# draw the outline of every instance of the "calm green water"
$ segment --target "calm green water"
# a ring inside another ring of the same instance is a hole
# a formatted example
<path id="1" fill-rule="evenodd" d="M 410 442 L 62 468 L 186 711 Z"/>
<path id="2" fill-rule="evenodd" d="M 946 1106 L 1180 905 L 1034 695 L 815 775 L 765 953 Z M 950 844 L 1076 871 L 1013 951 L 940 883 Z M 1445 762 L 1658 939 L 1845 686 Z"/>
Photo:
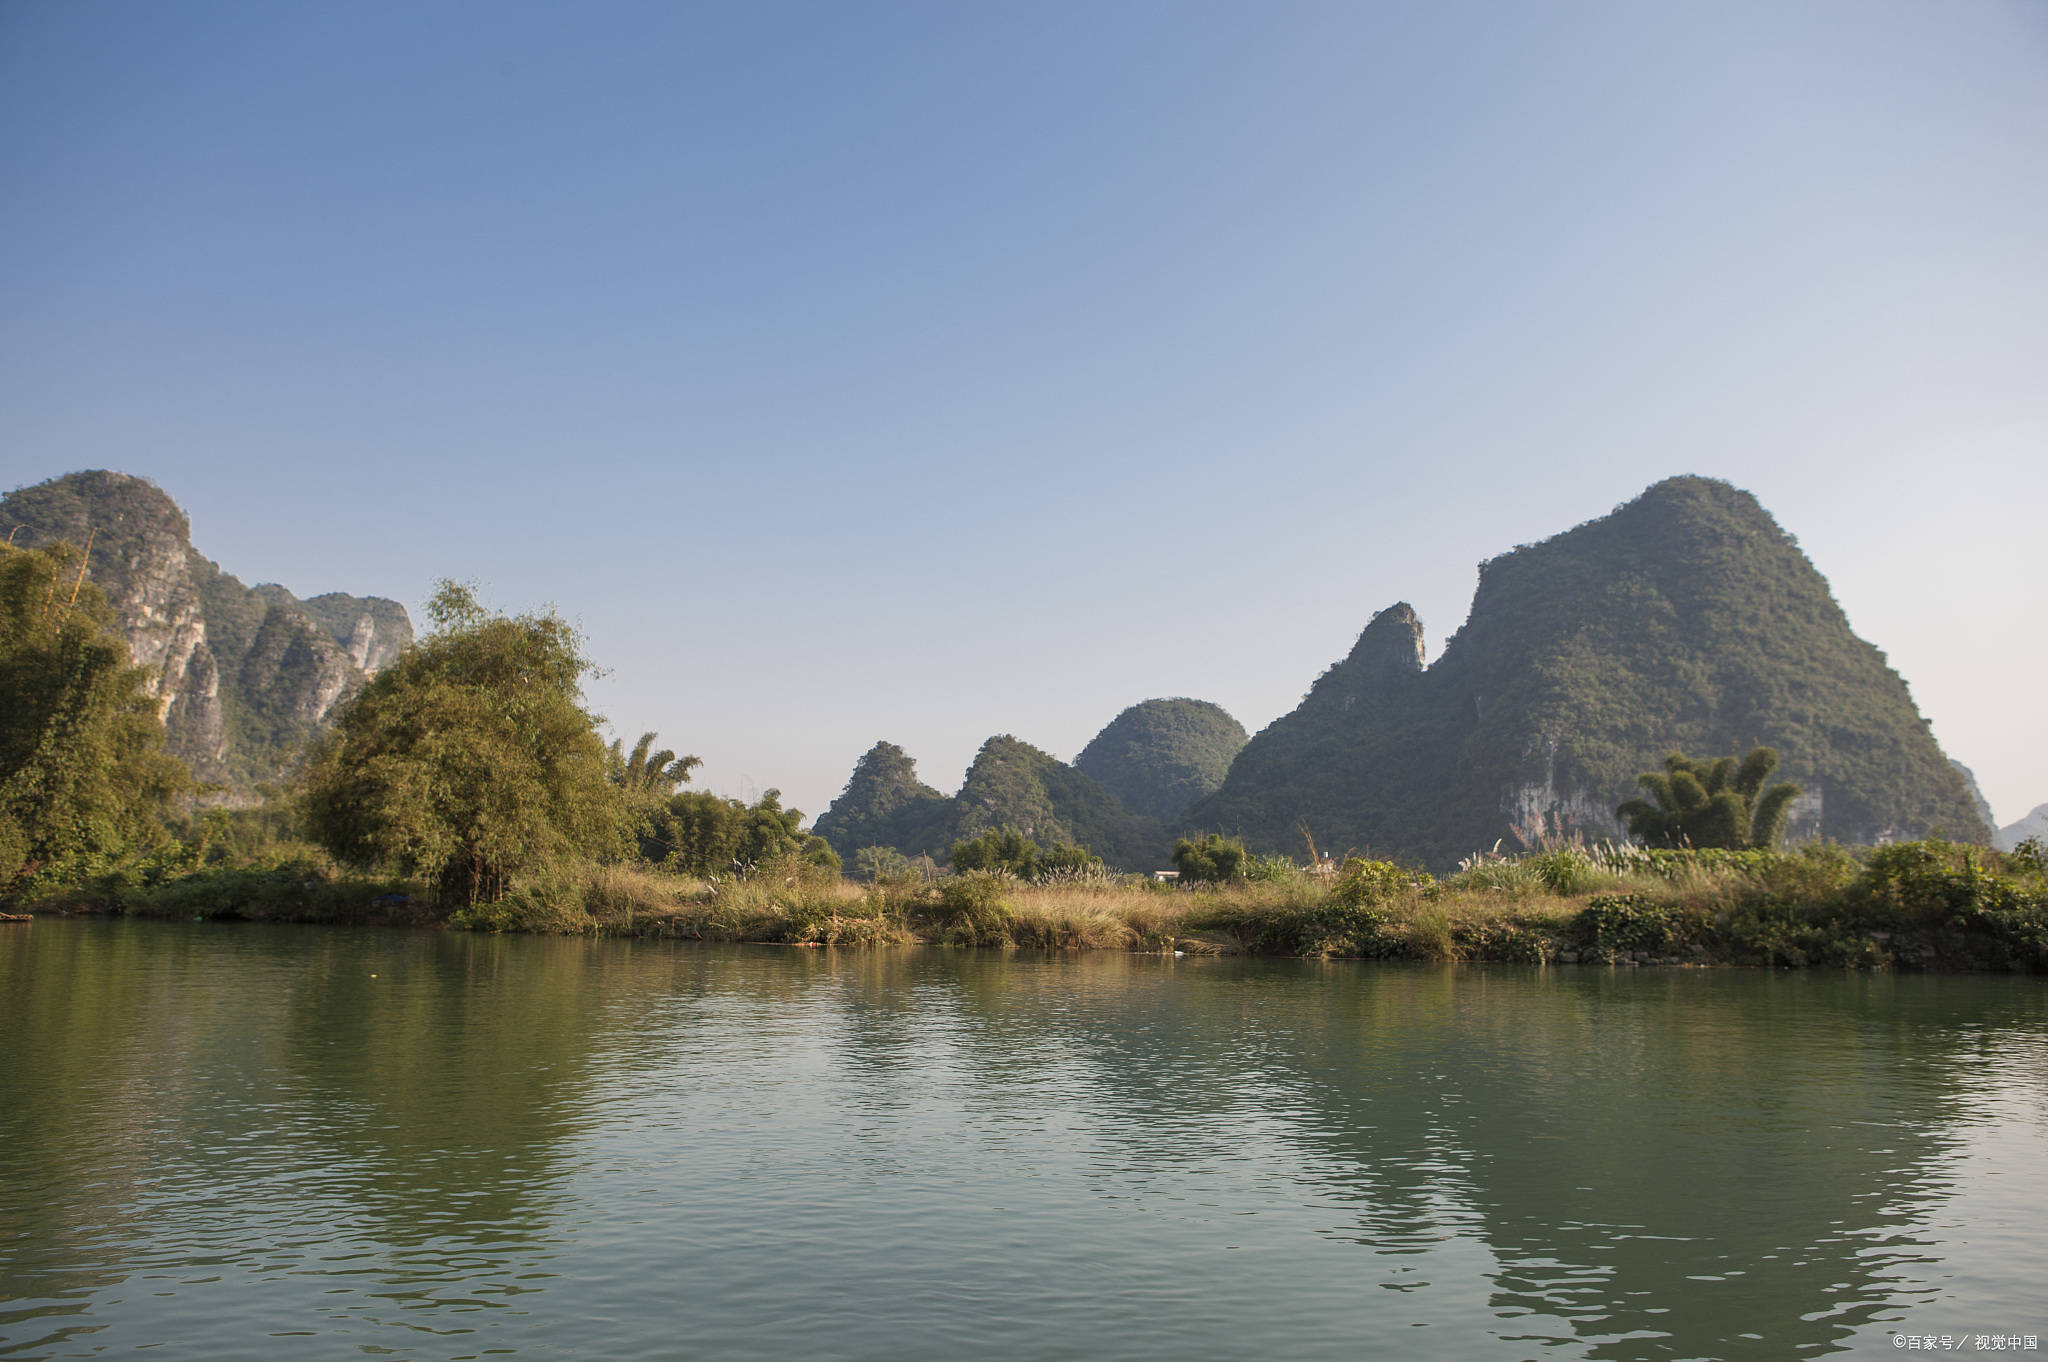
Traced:
<path id="1" fill-rule="evenodd" d="M 1897 1353 L 1891 1334 L 2048 1334 L 2048 982 L 2033 979 L 1375 966 L 925 950 L 851 953 L 237 926 L 43 921 L 0 934 L 0 1356 L 94 1357 L 152 1346 L 177 1357 L 1432 1358 L 1705 1358 Z"/>

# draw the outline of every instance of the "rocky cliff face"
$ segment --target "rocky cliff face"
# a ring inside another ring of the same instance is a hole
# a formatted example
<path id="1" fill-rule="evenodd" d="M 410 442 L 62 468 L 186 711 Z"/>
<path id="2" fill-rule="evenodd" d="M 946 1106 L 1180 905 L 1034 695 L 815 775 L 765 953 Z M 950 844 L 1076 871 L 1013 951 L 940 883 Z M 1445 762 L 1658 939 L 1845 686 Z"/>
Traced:
<path id="1" fill-rule="evenodd" d="M 1937 830 L 1979 840 L 1990 833 L 1962 775 L 1943 757 L 1906 687 L 1878 650 L 1854 635 L 1821 575 L 1751 495 L 1720 482 L 1690 477 L 1665 480 L 1610 515 L 1482 564 L 1471 616 L 1435 664 L 1423 669 L 1421 623 L 1404 603 L 1375 615 L 1350 653 L 1315 682 L 1299 708 L 1253 738 L 1233 764 L 1223 788 L 1188 812 L 1189 824 L 1243 832 L 1257 849 L 1301 851 L 1297 828 L 1307 826 L 1324 847 L 1417 857 L 1439 866 L 1502 839 L 1577 832 L 1597 837 L 1618 835 L 1614 810 L 1671 749 L 1711 757 L 1769 744 L 1781 753 L 1780 773 L 1806 792 L 1793 811 L 1792 834 L 1865 843 Z"/>
<path id="2" fill-rule="evenodd" d="M 372 676 L 392 663 L 413 638 L 413 630 L 404 606 L 383 598 L 360 598 L 340 593 L 332 593 L 297 602 L 297 609 L 339 643 L 352 665 L 366 676 Z"/>
<path id="3" fill-rule="evenodd" d="M 115 610 L 136 662 L 153 669 L 170 747 L 201 779 L 227 786 L 234 798 L 252 797 L 256 785 L 277 780 L 289 769 L 303 743 L 327 721 L 338 703 L 412 642 L 411 620 L 398 602 L 333 594 L 302 601 L 280 585 L 246 586 L 192 548 L 188 518 L 169 496 L 143 478 L 92 470 L 17 490 L 0 501 L 0 523 L 25 547 L 61 540 L 89 549 L 88 570 Z"/>

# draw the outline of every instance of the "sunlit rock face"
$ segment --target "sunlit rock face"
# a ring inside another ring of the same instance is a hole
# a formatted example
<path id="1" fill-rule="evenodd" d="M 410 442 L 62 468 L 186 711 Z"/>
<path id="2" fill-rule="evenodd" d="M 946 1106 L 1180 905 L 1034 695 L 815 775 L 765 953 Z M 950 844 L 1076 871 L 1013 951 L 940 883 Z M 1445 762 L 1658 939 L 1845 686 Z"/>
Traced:
<path id="1" fill-rule="evenodd" d="M 408 612 L 396 601 L 331 594 L 302 601 L 281 585 L 246 586 L 192 547 L 188 517 L 165 492 L 143 478 L 98 469 L 69 475 L 11 493 L 0 502 L 0 521 L 18 546 L 31 547 L 62 541 L 89 551 L 85 571 L 106 596 L 135 661 L 150 669 L 170 748 L 204 781 L 224 786 L 231 802 L 253 797 L 256 786 L 280 779 L 307 739 L 331 719 L 338 705 L 412 642 Z"/>

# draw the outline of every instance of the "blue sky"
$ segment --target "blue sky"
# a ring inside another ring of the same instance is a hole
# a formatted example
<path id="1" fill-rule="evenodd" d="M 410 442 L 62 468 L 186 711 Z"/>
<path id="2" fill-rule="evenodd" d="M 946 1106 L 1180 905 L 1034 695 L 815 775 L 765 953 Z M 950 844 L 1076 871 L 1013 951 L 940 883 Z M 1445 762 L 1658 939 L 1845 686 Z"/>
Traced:
<path id="1" fill-rule="evenodd" d="M 2048 799 L 2042 540 L 2048 472 L 2048 8 L 2035 3 L 1660 4 L 140 5 L 8 0 L 0 32 L 0 481 L 11 486 L 90 466 L 151 476 L 188 508 L 201 549 L 247 580 L 423 601 L 438 576 L 477 578 L 493 605 L 560 607 L 609 671 L 592 699 L 629 736 L 648 726 L 705 760 L 703 782 L 738 795 L 774 786 L 815 816 L 873 740 L 896 740 L 947 790 L 987 735 L 1010 731 L 1067 758 L 1127 703 L 1177 693 L 1218 700 L 1254 730 L 1282 714 L 1380 606 L 1414 601 L 1436 651 L 1468 611 L 1477 561 L 1600 514 L 1670 473 L 1719 475 L 1755 492 L 1827 573 L 1853 624 L 1902 671 L 1948 752 L 1975 767 L 2002 822 Z"/>

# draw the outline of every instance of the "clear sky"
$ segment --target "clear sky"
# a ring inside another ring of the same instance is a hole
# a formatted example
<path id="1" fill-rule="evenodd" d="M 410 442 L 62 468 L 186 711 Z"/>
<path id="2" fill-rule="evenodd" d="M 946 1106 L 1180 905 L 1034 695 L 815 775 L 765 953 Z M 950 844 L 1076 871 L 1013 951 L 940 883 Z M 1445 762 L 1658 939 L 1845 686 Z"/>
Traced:
<path id="1" fill-rule="evenodd" d="M 1287 711 L 1379 607 L 1412 600 L 1437 650 L 1468 612 L 1477 561 L 1597 516 L 1670 473 L 1718 475 L 1756 493 L 1828 575 L 1856 630 L 1889 654 L 1949 752 L 1976 769 L 2002 823 L 2048 799 L 2043 529 L 2048 503 L 2048 5 L 2037 3 L 1257 3 L 234 4 L 5 0 L 0 13 L 0 485 L 104 466 L 153 478 L 189 510 L 200 549 L 246 580 L 422 601 L 442 575 L 477 579 L 497 607 L 558 606 L 610 672 L 591 698 L 629 738 L 645 727 L 704 759 L 703 783 L 739 795 L 774 786 L 815 817 L 875 739 L 898 741 L 949 791 L 984 738 L 1009 731 L 1068 759 L 1123 706 L 1154 695 L 1213 698 L 1255 730 Z"/>

